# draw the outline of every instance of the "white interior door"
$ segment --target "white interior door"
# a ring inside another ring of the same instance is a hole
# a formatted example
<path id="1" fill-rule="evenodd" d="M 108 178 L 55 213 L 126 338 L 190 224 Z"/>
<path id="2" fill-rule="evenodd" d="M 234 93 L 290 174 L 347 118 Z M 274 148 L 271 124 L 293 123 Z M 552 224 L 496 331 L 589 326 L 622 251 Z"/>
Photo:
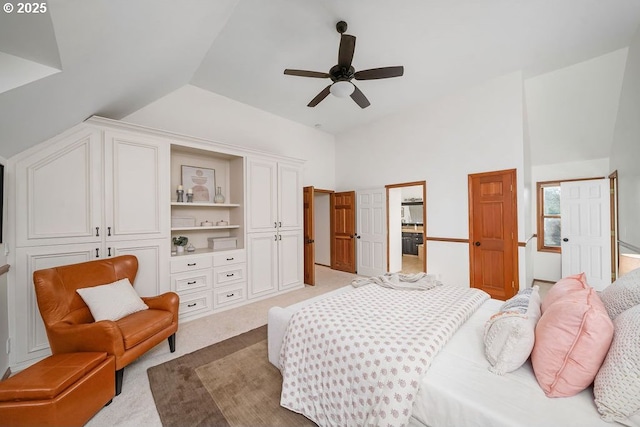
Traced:
<path id="1" fill-rule="evenodd" d="M 586 274 L 588 283 L 597 290 L 603 289 L 611 283 L 611 275 L 610 266 L 611 252 L 610 235 L 611 231 L 609 206 L 610 202 L 608 178 L 595 180 L 562 182 L 561 187 L 562 277 L 583 272 Z"/>
<path id="2" fill-rule="evenodd" d="M 369 276 L 376 276 L 386 273 L 386 193 L 384 187 L 379 189 L 359 190 L 356 192 L 357 200 L 356 206 L 357 212 L 357 247 L 356 251 L 357 257 L 357 272 L 362 275 Z"/>
<path id="3" fill-rule="evenodd" d="M 388 195 L 388 228 L 388 240 L 389 272 L 400 272 L 403 266 L 402 249 L 402 208 L 401 204 L 402 200 L 402 188 L 396 187 L 394 188 L 389 188 Z"/>

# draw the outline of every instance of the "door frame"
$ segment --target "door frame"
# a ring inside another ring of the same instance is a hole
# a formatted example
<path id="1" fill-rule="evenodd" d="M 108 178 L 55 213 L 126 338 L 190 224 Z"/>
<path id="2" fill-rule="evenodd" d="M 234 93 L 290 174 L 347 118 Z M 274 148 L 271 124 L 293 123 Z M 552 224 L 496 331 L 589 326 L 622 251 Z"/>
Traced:
<path id="1" fill-rule="evenodd" d="M 310 272 L 306 269 L 311 268 L 315 269 L 315 250 L 312 251 L 313 260 L 308 260 L 307 258 L 308 256 L 307 251 L 304 251 L 304 259 L 303 263 L 304 267 L 304 277 L 313 277 L 314 283 L 310 285 L 315 285 L 315 271 Z M 316 193 L 320 193 L 331 194 L 335 192 L 334 190 L 319 189 L 312 186 L 307 186 L 302 189 L 311 187 L 311 198 L 313 198 Z M 315 225 L 315 204 L 311 203 L 309 207 L 310 211 L 309 214 L 314 220 L 314 227 Z M 330 238 L 330 251 L 333 252 L 333 242 Z M 303 223 L 303 235 L 306 230 Z M 304 244 L 306 244 L 306 240 L 306 236 L 303 236 L 305 240 Z M 303 199 L 303 211 L 304 209 L 304 196 Z M 315 239 L 315 229 L 314 231 L 314 241 Z M 315 245 L 315 242 L 311 243 Z"/>
<path id="2" fill-rule="evenodd" d="M 390 246 L 389 237 L 389 229 L 390 225 L 389 216 L 389 190 L 398 188 L 416 186 L 422 185 L 423 192 L 422 190 L 423 210 L 423 230 L 422 235 L 424 255 L 423 258 L 423 271 L 427 272 L 426 265 L 427 267 L 427 240 L 426 236 L 427 222 L 427 201 L 426 197 L 427 191 L 427 184 L 426 179 L 422 181 L 417 181 L 391 184 L 385 185 L 386 209 L 387 233 L 387 262 L 386 268 L 389 272 L 390 263 L 389 265 L 390 255 L 389 250 Z"/>

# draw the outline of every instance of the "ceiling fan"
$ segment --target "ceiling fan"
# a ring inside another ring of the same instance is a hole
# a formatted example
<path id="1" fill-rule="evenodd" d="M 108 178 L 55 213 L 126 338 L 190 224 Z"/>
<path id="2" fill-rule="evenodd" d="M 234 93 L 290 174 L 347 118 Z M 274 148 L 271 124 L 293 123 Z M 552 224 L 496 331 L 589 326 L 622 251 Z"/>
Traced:
<path id="1" fill-rule="evenodd" d="M 307 106 L 314 107 L 318 104 L 331 93 L 338 97 L 343 97 L 350 96 L 362 109 L 367 107 L 371 104 L 366 97 L 351 81 L 352 79 L 361 80 L 367 80 L 382 79 L 402 76 L 404 71 L 404 66 L 394 66 L 355 71 L 354 67 L 351 65 L 354 53 L 356 37 L 344 33 L 347 29 L 347 22 L 341 21 L 336 24 L 336 29 L 341 35 L 338 57 L 338 64 L 331 67 L 328 73 L 293 69 L 285 69 L 283 74 L 303 77 L 324 78 L 329 78 L 334 82 L 325 88 L 314 98 L 310 102 Z"/>

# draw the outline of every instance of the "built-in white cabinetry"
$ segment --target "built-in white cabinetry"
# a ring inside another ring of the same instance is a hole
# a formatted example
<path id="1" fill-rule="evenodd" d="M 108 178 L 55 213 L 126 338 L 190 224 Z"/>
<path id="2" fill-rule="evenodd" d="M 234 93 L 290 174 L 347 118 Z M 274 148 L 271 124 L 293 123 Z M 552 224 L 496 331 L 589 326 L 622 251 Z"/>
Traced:
<path id="1" fill-rule="evenodd" d="M 10 159 L 9 226 L 15 241 L 8 243 L 10 263 L 14 265 L 9 274 L 10 361 L 12 368 L 21 369 L 50 353 L 47 338 L 39 313 L 32 278 L 35 270 L 133 253 L 139 260 L 139 268 L 134 287 L 141 296 L 150 296 L 173 290 L 180 295 L 180 320 L 190 320 L 303 286 L 302 162 L 238 147 L 95 117 Z M 204 184 L 208 199 L 187 200 L 187 189 Z M 177 253 L 172 238 L 186 236 L 193 250 Z M 210 177 L 204 182 L 185 175 L 185 167 L 196 172 L 201 169 Z M 178 185 L 184 190 L 183 202 L 177 199 Z M 212 199 L 218 189 L 225 201 Z"/>
<path id="2" fill-rule="evenodd" d="M 166 190 L 168 186 L 169 144 L 160 138 L 153 139 L 131 132 L 115 132 L 98 125 L 83 124 L 45 143 L 38 149 L 24 154 L 15 164 L 16 211 L 23 214 L 16 214 L 16 280 L 23 285 L 14 287 L 16 313 L 23 309 L 27 316 L 15 325 L 15 360 L 20 363 L 46 356 L 49 351 L 45 332 L 39 313 L 32 279 L 34 270 L 126 254 L 136 255 L 140 266 L 134 284 L 136 291 L 142 296 L 153 296 L 170 289 L 168 264 L 166 260 L 169 249 L 168 215 L 166 207 L 169 201 Z"/>
<path id="3" fill-rule="evenodd" d="M 293 230 L 302 229 L 303 225 L 302 221 L 302 190 L 301 169 L 299 165 L 280 162 L 268 159 L 256 158 L 249 158 L 248 163 L 248 198 L 247 202 L 248 206 L 247 231 L 252 232 L 279 230 Z"/>
<path id="4" fill-rule="evenodd" d="M 248 185 L 247 246 L 250 260 L 249 269 L 249 298 L 261 298 L 283 290 L 299 287 L 303 285 L 303 265 L 302 192 L 301 165 L 262 158 L 249 158 L 248 163 Z"/>
<path id="5" fill-rule="evenodd" d="M 246 258 L 244 247 L 245 224 L 245 160 L 243 156 L 195 143 L 173 143 L 171 150 L 171 234 L 173 238 L 183 236 L 188 239 L 188 248 L 193 250 L 179 253 L 173 249 L 171 259 L 173 288 L 181 297 L 180 314 L 181 320 L 192 319 L 238 305 L 246 300 L 247 287 Z M 201 195 L 189 202 L 186 195 L 189 190 L 194 194 L 196 184 Z M 224 201 L 213 199 L 218 188 L 224 197 Z M 174 266 L 184 266 L 178 275 L 174 274 Z M 178 187 L 184 192 L 182 201 L 178 201 Z M 187 270 L 193 270 L 193 275 L 186 275 Z"/>

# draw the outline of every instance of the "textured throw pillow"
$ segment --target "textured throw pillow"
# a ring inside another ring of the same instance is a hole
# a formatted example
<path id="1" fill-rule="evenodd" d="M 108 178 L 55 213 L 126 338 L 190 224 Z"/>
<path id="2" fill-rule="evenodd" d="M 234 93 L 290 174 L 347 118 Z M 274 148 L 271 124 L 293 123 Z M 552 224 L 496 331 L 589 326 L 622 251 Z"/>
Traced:
<path id="1" fill-rule="evenodd" d="M 573 275 L 563 278 L 554 284 L 547 292 L 541 306 L 541 312 L 544 313 L 547 308 L 554 302 L 570 293 L 580 290 L 589 289 L 590 287 L 587 283 L 586 276 L 583 272 L 579 274 Z"/>
<path id="2" fill-rule="evenodd" d="M 595 403 L 604 421 L 612 422 L 616 421 L 627 425 L 626 419 L 636 414 L 640 414 L 640 305 L 636 305 L 620 314 L 613 320 L 615 331 L 613 341 L 606 358 L 595 379 L 594 386 Z"/>
<path id="3" fill-rule="evenodd" d="M 575 395 L 589 386 L 593 381 L 608 351 L 613 337 L 613 324 L 606 311 L 602 302 L 593 288 L 568 293 L 562 298 L 558 299 L 544 311 L 536 327 L 534 347 L 531 356 L 532 364 L 537 381 L 548 397 L 566 397 Z"/>
<path id="4" fill-rule="evenodd" d="M 485 355 L 491 366 L 489 370 L 499 375 L 516 370 L 526 362 L 530 355 L 534 345 L 535 335 L 535 327 L 540 317 L 540 299 L 538 286 L 520 291 L 516 296 L 504 303 L 499 312 L 494 315 L 486 322 L 484 332 Z"/>
<path id="5" fill-rule="evenodd" d="M 615 319 L 617 315 L 634 306 L 640 304 L 640 267 L 618 278 L 614 283 L 607 287 L 602 291 L 601 296 L 603 302 L 611 319 Z"/>
<path id="6" fill-rule="evenodd" d="M 82 298 L 87 305 L 95 321 L 106 320 L 116 321 L 135 312 L 148 309 L 148 307 L 137 294 L 133 288 L 129 280 L 125 278 L 113 283 L 99 286 L 77 289 L 77 292 Z"/>

